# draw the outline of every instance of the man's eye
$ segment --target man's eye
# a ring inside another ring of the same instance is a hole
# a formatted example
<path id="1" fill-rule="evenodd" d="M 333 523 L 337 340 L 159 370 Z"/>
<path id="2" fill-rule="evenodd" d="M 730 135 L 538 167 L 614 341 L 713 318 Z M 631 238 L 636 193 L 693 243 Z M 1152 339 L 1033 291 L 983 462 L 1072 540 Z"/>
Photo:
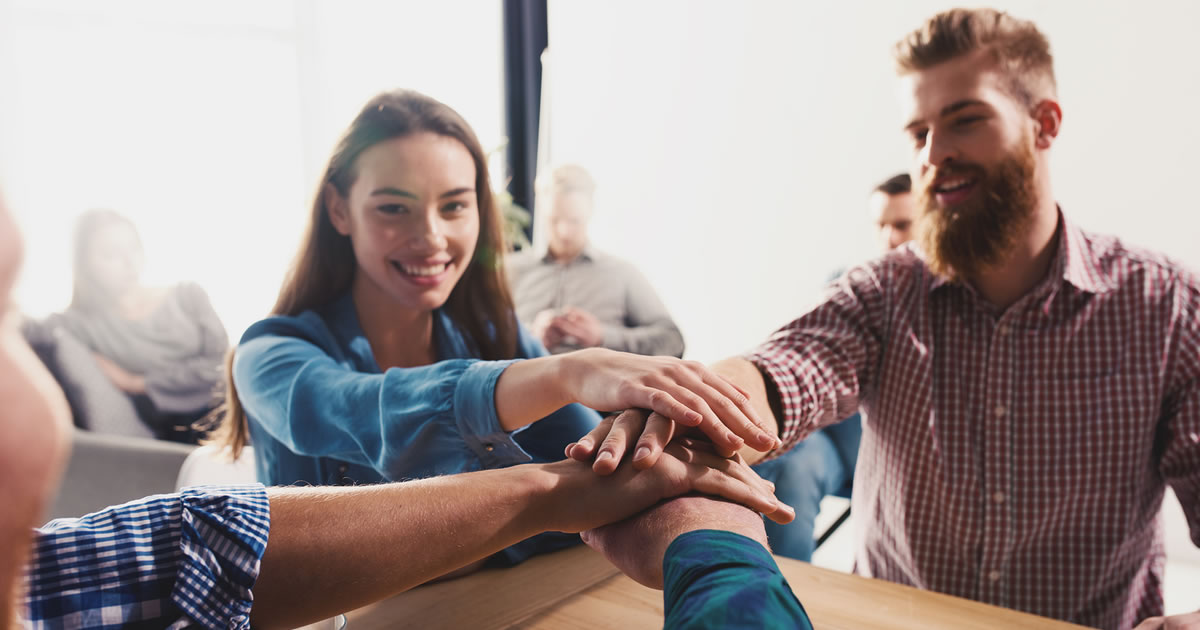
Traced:
<path id="1" fill-rule="evenodd" d="M 980 116 L 967 116 L 958 119 L 954 122 L 956 127 L 967 127 L 984 119 Z"/>
<path id="2" fill-rule="evenodd" d="M 912 144 L 918 148 L 922 147 L 925 142 L 927 134 L 927 130 L 921 129 L 911 133 Z"/>

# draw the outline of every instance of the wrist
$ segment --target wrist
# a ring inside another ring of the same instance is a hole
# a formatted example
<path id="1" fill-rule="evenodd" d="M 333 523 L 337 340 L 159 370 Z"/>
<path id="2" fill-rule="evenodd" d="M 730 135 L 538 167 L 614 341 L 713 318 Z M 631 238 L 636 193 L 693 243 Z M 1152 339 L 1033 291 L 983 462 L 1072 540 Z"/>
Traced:
<path id="1" fill-rule="evenodd" d="M 579 360 L 580 350 L 547 357 L 547 361 L 554 363 L 550 366 L 548 382 L 552 383 L 552 396 L 563 406 L 572 403 L 578 402 L 579 385 L 582 380 L 581 374 L 584 368 L 584 361 Z"/>
<path id="2" fill-rule="evenodd" d="M 518 483 L 524 496 L 524 504 L 529 507 L 520 514 L 521 528 L 532 535 L 546 531 L 569 531 L 571 528 L 567 522 L 567 515 L 571 512 L 570 499 L 583 490 L 571 482 L 572 477 L 569 468 L 571 460 L 557 462 L 516 466 L 510 469 L 521 473 Z"/>

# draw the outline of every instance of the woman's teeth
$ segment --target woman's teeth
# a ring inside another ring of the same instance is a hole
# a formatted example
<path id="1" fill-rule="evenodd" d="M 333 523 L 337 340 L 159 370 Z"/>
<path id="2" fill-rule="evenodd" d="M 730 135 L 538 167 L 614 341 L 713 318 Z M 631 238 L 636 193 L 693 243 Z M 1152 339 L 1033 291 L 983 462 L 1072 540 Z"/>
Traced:
<path id="1" fill-rule="evenodd" d="M 414 265 L 409 265 L 396 262 L 392 262 L 394 266 L 407 275 L 420 276 L 435 276 L 445 271 L 448 266 L 448 262 L 430 266 Z"/>

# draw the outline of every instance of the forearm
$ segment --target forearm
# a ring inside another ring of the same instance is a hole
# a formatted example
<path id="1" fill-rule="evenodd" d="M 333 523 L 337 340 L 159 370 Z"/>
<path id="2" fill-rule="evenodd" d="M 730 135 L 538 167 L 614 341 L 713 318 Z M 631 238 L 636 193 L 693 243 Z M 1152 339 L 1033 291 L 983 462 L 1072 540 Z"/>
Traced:
<path id="1" fill-rule="evenodd" d="M 775 436 L 780 435 L 780 422 L 782 418 L 779 397 L 758 368 L 751 361 L 738 357 L 731 357 L 710 365 L 711 369 L 740 388 L 747 394 L 756 413 L 766 424 L 763 429 Z M 754 463 L 762 459 L 765 453 L 744 446 L 740 453 L 749 463 Z"/>
<path id="2" fill-rule="evenodd" d="M 370 603 L 447 573 L 543 531 L 577 532 L 621 520 L 667 497 L 691 491 L 718 494 L 750 507 L 740 509 L 751 515 L 761 531 L 761 519 L 750 509 L 770 513 L 780 508 L 763 483 L 748 467 L 705 452 L 675 446 L 652 469 L 639 470 L 627 464 L 608 476 L 596 476 L 586 464 L 570 460 L 483 471 L 410 482 L 358 488 L 271 488 L 271 523 L 269 537 L 254 594 L 253 622 L 256 627 L 293 627 Z"/>
<path id="3" fill-rule="evenodd" d="M 538 520 L 545 520 L 543 498 L 552 482 L 542 466 L 521 466 L 508 469 L 348 490 L 344 488 L 271 488 L 271 530 L 254 596 L 253 621 L 255 627 L 293 627 L 355 608 L 398 593 L 487 556 L 543 530 Z"/>
<path id="4" fill-rule="evenodd" d="M 519 361 L 507 367 L 496 382 L 495 401 L 497 416 L 501 427 L 507 431 L 512 431 L 538 420 L 562 407 L 575 401 L 567 393 L 563 383 L 571 360 L 566 354 Z"/>

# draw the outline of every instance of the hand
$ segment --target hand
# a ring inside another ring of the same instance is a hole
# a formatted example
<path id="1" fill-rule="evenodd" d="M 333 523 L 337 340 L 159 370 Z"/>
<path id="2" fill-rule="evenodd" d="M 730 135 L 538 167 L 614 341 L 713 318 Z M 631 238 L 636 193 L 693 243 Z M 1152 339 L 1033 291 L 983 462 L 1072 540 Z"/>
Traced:
<path id="1" fill-rule="evenodd" d="M 759 477 L 740 456 L 725 458 L 711 452 L 711 445 L 693 440 L 679 440 L 670 444 L 653 467 L 642 471 L 626 463 L 609 476 L 597 476 L 579 462 L 566 460 L 542 466 L 556 475 L 552 486 L 557 490 L 545 496 L 547 506 L 538 518 L 545 518 L 542 527 L 559 531 L 576 532 L 596 528 L 628 517 L 664 499 L 691 492 L 717 496 L 736 502 L 781 523 L 790 522 L 794 517 L 794 510 L 773 497 L 774 484 Z"/>
<path id="2" fill-rule="evenodd" d="M 696 427 L 709 438 L 722 455 L 731 455 L 745 444 L 764 453 L 778 445 L 778 439 L 766 430 L 745 393 L 700 363 L 679 360 L 672 357 L 648 357 L 599 349 L 589 349 L 562 355 L 562 377 L 570 399 L 595 409 L 612 410 L 644 408 L 659 413 L 664 420 L 647 423 L 646 430 L 655 430 L 654 440 L 660 439 L 667 419 L 687 427 Z M 608 434 L 611 427 L 630 429 L 636 424 L 640 430 L 642 418 L 632 417 L 620 423 L 606 421 L 574 445 L 568 446 L 566 455 L 581 461 L 591 456 L 600 436 Z M 596 471 L 604 474 L 611 471 L 624 456 L 624 444 L 613 443 L 608 450 L 614 456 Z M 668 440 L 661 440 L 652 456 L 656 457 Z M 653 465 L 653 461 L 644 463 L 644 468 Z"/>
<path id="3" fill-rule="evenodd" d="M 93 353 L 94 358 L 101 369 L 113 384 L 123 391 L 130 394 L 141 394 L 146 392 L 145 380 L 143 376 L 130 373 L 102 355 Z"/>
<path id="4" fill-rule="evenodd" d="M 726 530 L 746 536 L 769 548 L 762 518 L 754 512 L 741 505 L 708 497 L 684 496 L 667 500 L 648 510 L 623 521 L 582 532 L 583 541 L 601 553 L 621 571 L 636 581 L 650 588 L 662 589 L 664 556 L 668 547 L 679 535 L 701 529 Z"/>
<path id="5" fill-rule="evenodd" d="M 1179 615 L 1151 617 L 1144 620 L 1133 629 L 1136 630 L 1200 630 L 1200 611 Z"/>
<path id="6" fill-rule="evenodd" d="M 552 326 L 553 322 L 556 317 L 556 311 L 553 309 L 545 309 L 538 312 L 530 326 L 530 331 L 533 337 L 539 340 L 548 349 L 558 345 L 561 341 L 561 335 L 556 328 Z"/>
<path id="7" fill-rule="evenodd" d="M 572 338 L 577 346 L 585 348 L 596 347 L 603 345 L 605 328 L 601 322 L 587 311 L 574 307 L 567 307 L 564 313 L 554 318 L 551 327 L 559 333 L 560 338 Z"/>

